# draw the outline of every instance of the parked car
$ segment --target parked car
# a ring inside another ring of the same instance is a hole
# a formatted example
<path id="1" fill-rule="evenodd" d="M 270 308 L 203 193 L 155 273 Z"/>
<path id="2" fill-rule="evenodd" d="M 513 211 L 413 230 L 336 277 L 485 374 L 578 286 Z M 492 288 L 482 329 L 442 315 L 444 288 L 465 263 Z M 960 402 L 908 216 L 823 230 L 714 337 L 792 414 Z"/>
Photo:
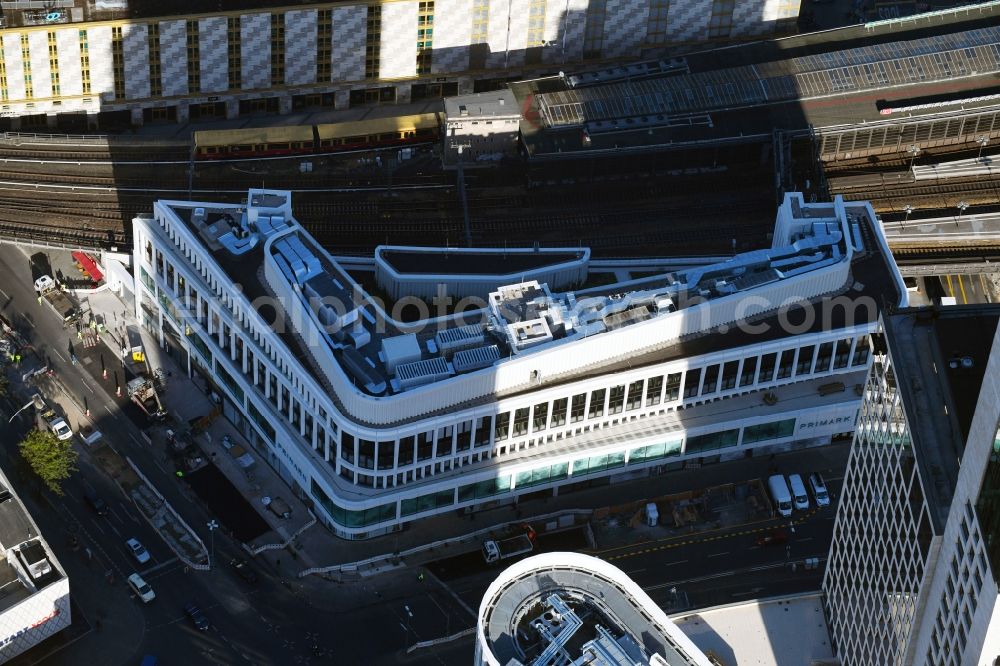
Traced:
<path id="1" fill-rule="evenodd" d="M 155 599 L 155 594 L 151 587 L 144 580 L 138 573 L 132 573 L 127 580 L 129 586 L 144 603 L 148 603 Z"/>
<path id="2" fill-rule="evenodd" d="M 793 498 L 794 508 L 797 510 L 809 510 L 810 504 L 807 492 L 800 475 L 796 474 L 788 475 L 788 483 Z"/>
<path id="3" fill-rule="evenodd" d="M 131 538 L 126 541 L 127 546 L 135 559 L 141 564 L 149 562 L 151 558 L 148 552 L 142 544 L 136 538 Z"/>
<path id="4" fill-rule="evenodd" d="M 84 495 L 87 502 L 94 511 L 99 515 L 103 516 L 107 514 L 109 509 L 106 503 L 93 491 L 86 491 Z"/>
<path id="5" fill-rule="evenodd" d="M 200 631 L 204 631 L 208 629 L 209 624 L 207 619 L 200 609 L 195 604 L 191 603 L 184 607 L 184 611 L 195 627 Z"/>
<path id="6" fill-rule="evenodd" d="M 230 561 L 230 566 L 232 566 L 238 575 L 246 582 L 252 584 L 256 583 L 258 579 L 254 571 L 246 561 L 241 559 L 234 559 Z"/>
<path id="7" fill-rule="evenodd" d="M 811 473 L 808 478 L 808 482 L 818 507 L 830 506 L 830 501 L 829 494 L 822 476 L 818 473 Z"/>
<path id="8" fill-rule="evenodd" d="M 785 544 L 788 540 L 788 533 L 783 529 L 775 529 L 758 537 L 756 541 L 756 545 L 761 546 L 767 546 Z"/>

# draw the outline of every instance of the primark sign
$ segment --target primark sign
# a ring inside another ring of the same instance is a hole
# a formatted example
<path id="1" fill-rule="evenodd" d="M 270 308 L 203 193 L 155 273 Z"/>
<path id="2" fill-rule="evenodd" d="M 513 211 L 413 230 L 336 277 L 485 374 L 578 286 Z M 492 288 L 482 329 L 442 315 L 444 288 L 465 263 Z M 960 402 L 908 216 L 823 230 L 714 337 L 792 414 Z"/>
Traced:
<path id="1" fill-rule="evenodd" d="M 850 414 L 813 418 L 806 417 L 800 419 L 797 425 L 797 435 L 810 437 L 843 432 L 853 430 L 856 417 L 856 411 Z"/>

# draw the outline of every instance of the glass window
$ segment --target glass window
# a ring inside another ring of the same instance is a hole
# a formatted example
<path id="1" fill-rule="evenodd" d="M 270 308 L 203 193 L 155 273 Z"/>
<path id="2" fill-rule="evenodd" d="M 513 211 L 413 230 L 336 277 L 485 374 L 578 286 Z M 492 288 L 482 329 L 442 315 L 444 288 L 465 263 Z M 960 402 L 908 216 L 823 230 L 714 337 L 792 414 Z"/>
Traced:
<path id="1" fill-rule="evenodd" d="M 828 342 L 820 345 L 815 366 L 815 373 L 828 372 L 833 352 L 833 342 Z"/>
<path id="2" fill-rule="evenodd" d="M 766 354 L 761 357 L 761 365 L 758 382 L 762 383 L 771 381 L 773 377 L 774 371 L 776 364 L 776 353 L 769 353 L 771 354 Z"/>
<path id="3" fill-rule="evenodd" d="M 855 349 L 854 357 L 852 362 L 852 366 L 864 365 L 867 363 L 870 351 L 870 340 L 868 334 L 858 339 Z"/>
<path id="4" fill-rule="evenodd" d="M 450 456 L 453 451 L 453 426 L 447 426 L 447 427 L 439 429 L 435 447 L 436 448 L 435 455 L 437 457 Z"/>
<path id="5" fill-rule="evenodd" d="M 559 427 L 565 424 L 566 420 L 566 416 L 568 401 L 567 397 L 553 401 L 553 405 L 551 419 L 551 424 L 553 428 Z"/>
<path id="6" fill-rule="evenodd" d="M 642 405 L 643 389 L 644 382 L 640 380 L 630 384 L 628 389 L 626 410 L 634 410 L 640 408 Z"/>
<path id="7" fill-rule="evenodd" d="M 604 412 L 604 405 L 606 390 L 604 389 L 600 389 L 592 392 L 591 394 L 588 418 L 597 418 L 603 416 Z"/>
<path id="8" fill-rule="evenodd" d="M 584 419 L 584 417 L 586 406 L 586 393 L 574 395 L 572 399 L 572 405 L 570 419 L 571 423 L 575 423 Z"/>
<path id="9" fill-rule="evenodd" d="M 679 398 L 682 375 L 682 373 L 672 373 L 667 376 L 667 381 L 664 398 L 664 402 L 670 402 L 675 401 Z"/>
<path id="10" fill-rule="evenodd" d="M 739 386 L 742 387 L 753 384 L 757 366 L 758 357 L 752 357 L 744 359 L 742 371 L 740 377 Z"/>
<path id="11" fill-rule="evenodd" d="M 529 408 L 525 407 L 526 408 L 517 409 L 515 412 L 512 437 L 518 437 L 527 434 L 528 430 Z"/>
<path id="12" fill-rule="evenodd" d="M 834 361 L 834 369 L 842 369 L 847 367 L 850 357 L 851 339 L 844 339 L 837 342 L 836 355 Z"/>
<path id="13" fill-rule="evenodd" d="M 811 373 L 812 364 L 815 348 L 814 346 L 808 346 L 799 348 L 798 361 L 796 365 L 796 376 Z"/>
<path id="14" fill-rule="evenodd" d="M 661 393 L 663 386 L 663 376 L 656 376 L 647 380 L 646 387 L 646 406 L 649 407 L 657 405 L 661 402 Z"/>
<path id="15" fill-rule="evenodd" d="M 564 479 L 568 476 L 569 463 L 561 463 L 549 466 L 545 466 L 527 471 L 517 473 L 515 483 L 515 488 L 523 488 L 542 484 Z"/>
<path id="16" fill-rule="evenodd" d="M 491 422 L 492 420 L 490 416 L 478 418 L 474 435 L 474 446 L 478 448 L 489 444 L 491 437 Z"/>
<path id="17" fill-rule="evenodd" d="M 736 385 L 737 374 L 739 367 L 739 362 L 737 361 L 726 362 L 723 368 L 722 389 L 725 390 L 734 388 Z"/>
<path id="18" fill-rule="evenodd" d="M 472 448 L 472 431 L 473 421 L 464 421 L 458 425 L 456 436 L 456 451 L 465 451 Z"/>
<path id="19" fill-rule="evenodd" d="M 458 489 L 458 500 L 460 503 L 478 499 L 485 498 L 508 492 L 511 488 L 511 476 L 509 475 L 493 479 L 489 479 L 475 483 L 461 486 Z"/>
<path id="20" fill-rule="evenodd" d="M 742 442 L 744 445 L 767 440 L 785 437 L 792 435 L 794 431 L 795 419 L 788 419 L 777 421 L 750 426 L 744 428 L 743 438 Z"/>
<path id="21" fill-rule="evenodd" d="M 791 376 L 794 358 L 794 350 L 786 350 L 782 352 L 777 374 L 777 379 L 783 379 Z"/>
<path id="22" fill-rule="evenodd" d="M 648 445 L 630 450 L 628 456 L 629 464 L 638 463 L 669 457 L 678 456 L 682 451 L 682 440 L 678 440 L 671 442 Z"/>
<path id="23" fill-rule="evenodd" d="M 401 501 L 401 516 L 407 516 L 454 504 L 454 491 L 449 489 L 410 499 L 405 499 Z"/>
<path id="24" fill-rule="evenodd" d="M 433 433 L 422 432 L 417 435 L 417 458 L 418 462 L 430 459 L 433 455 Z"/>
<path id="25" fill-rule="evenodd" d="M 701 393 L 702 396 L 716 391 L 719 372 L 719 365 L 714 365 L 709 367 L 705 371 L 705 377 Z"/>
<path id="26" fill-rule="evenodd" d="M 414 457 L 414 447 L 415 439 L 412 435 L 407 437 L 404 437 L 399 440 L 399 459 L 398 464 L 401 466 L 412 464 Z"/>
<path id="27" fill-rule="evenodd" d="M 350 463 L 354 463 L 355 459 L 354 444 L 354 437 L 346 432 L 342 432 L 341 439 L 341 458 Z"/>
<path id="28" fill-rule="evenodd" d="M 686 374 L 684 389 L 684 397 L 687 398 L 692 397 L 697 395 L 700 388 L 701 373 L 701 369 L 690 369 Z"/>
<path id="29" fill-rule="evenodd" d="M 576 476 L 603 471 L 611 468 L 623 466 L 624 464 L 625 452 L 594 456 L 573 461 L 572 465 L 573 475 Z"/>
<path id="30" fill-rule="evenodd" d="M 729 447 L 736 446 L 738 442 L 740 430 L 738 428 L 704 435 L 699 435 L 688 437 L 686 443 L 685 452 L 689 454 L 721 449 Z"/>
<path id="31" fill-rule="evenodd" d="M 375 464 L 375 441 L 364 439 L 358 439 L 358 462 L 359 466 L 368 469 L 373 469 Z"/>
<path id="32" fill-rule="evenodd" d="M 545 430 L 547 426 L 548 413 L 549 403 L 541 403 L 534 406 L 532 429 L 532 432 L 537 432 Z"/>
<path id="33" fill-rule="evenodd" d="M 612 387 L 610 393 L 608 411 L 609 415 L 617 414 L 623 411 L 624 400 L 625 396 L 625 385 Z"/>
<path id="34" fill-rule="evenodd" d="M 495 433 L 495 441 L 499 442 L 507 439 L 508 435 L 510 416 L 509 412 L 500 413 L 496 418 Z"/>

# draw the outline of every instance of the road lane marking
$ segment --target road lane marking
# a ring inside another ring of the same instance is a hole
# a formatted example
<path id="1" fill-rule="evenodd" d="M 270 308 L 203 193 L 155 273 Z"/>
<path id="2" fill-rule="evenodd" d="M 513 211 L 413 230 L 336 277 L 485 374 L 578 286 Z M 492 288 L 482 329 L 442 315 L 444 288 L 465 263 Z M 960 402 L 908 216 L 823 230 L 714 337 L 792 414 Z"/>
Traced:
<path id="1" fill-rule="evenodd" d="M 957 276 L 962 298 L 963 304 L 968 304 L 968 300 L 964 285 L 963 275 L 959 275 Z"/>
<path id="2" fill-rule="evenodd" d="M 121 533 L 118 530 L 113 524 L 109 522 L 108 525 L 113 532 L 120 538 L 124 538 Z"/>
<path id="3" fill-rule="evenodd" d="M 138 445 L 141 446 L 141 442 L 135 436 L 133 433 L 128 434 L 132 440 Z"/>
<path id="4" fill-rule="evenodd" d="M 814 537 L 804 537 L 796 539 L 793 541 L 800 542 L 810 541 L 814 539 Z"/>
<path id="5" fill-rule="evenodd" d="M 727 552 L 718 553 L 706 555 L 710 558 L 713 557 L 724 556 L 729 554 L 728 550 Z"/>
<path id="6" fill-rule="evenodd" d="M 66 359 L 57 351 L 53 350 L 53 354 L 57 356 L 60 360 L 61 362 L 65 363 Z"/>
<path id="7" fill-rule="evenodd" d="M 104 530 L 97 521 L 94 521 L 93 525 L 103 534 L 106 532 Z"/>
<path id="8" fill-rule="evenodd" d="M 107 412 L 113 417 L 115 417 L 115 415 L 110 408 L 106 405 L 104 406 Z"/>
<path id="9" fill-rule="evenodd" d="M 664 563 L 663 567 L 664 566 L 669 566 L 683 564 L 690 562 L 686 558 L 685 560 L 681 560 L 672 562 Z"/>
<path id="10" fill-rule="evenodd" d="M 954 288 L 951 279 L 951 275 L 945 275 L 947 286 L 948 296 L 953 297 L 955 296 Z"/>
<path id="11" fill-rule="evenodd" d="M 639 568 L 641 569 L 636 569 L 627 571 L 625 572 L 629 575 L 633 575 L 648 570 L 645 568 Z"/>

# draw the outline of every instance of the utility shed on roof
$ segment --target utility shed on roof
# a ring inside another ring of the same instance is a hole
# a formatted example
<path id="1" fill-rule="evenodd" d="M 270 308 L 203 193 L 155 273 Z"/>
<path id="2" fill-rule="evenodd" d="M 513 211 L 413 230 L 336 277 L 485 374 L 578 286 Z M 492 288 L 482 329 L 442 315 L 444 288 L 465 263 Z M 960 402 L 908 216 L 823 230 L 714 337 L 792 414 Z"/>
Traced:
<path id="1" fill-rule="evenodd" d="M 421 349 L 415 333 L 381 339 L 381 349 L 387 371 L 391 374 L 395 372 L 399 365 L 416 362 L 421 359 Z"/>

